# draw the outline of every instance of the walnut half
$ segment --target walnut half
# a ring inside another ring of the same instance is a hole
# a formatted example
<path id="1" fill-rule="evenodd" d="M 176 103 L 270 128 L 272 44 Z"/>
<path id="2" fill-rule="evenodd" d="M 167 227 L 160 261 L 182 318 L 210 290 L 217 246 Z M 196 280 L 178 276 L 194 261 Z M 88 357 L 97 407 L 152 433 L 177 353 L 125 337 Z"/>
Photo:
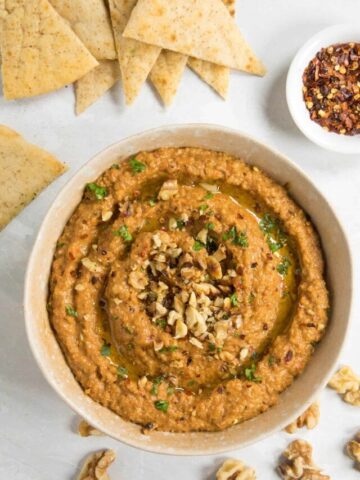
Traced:
<path id="1" fill-rule="evenodd" d="M 319 403 L 315 402 L 301 415 L 293 422 L 286 427 L 285 431 L 289 433 L 294 433 L 298 429 L 305 427 L 310 430 L 316 427 L 319 421 L 320 415 Z"/>
<path id="2" fill-rule="evenodd" d="M 295 479 L 300 480 L 330 480 L 329 476 L 322 474 L 320 469 L 313 463 L 312 456 L 312 448 L 310 444 L 303 440 L 296 440 L 289 444 L 287 448 L 283 453 L 284 460 L 278 467 L 278 472 L 283 480 L 291 480 Z"/>
<path id="3" fill-rule="evenodd" d="M 76 480 L 111 480 L 107 473 L 107 470 L 116 458 L 115 452 L 112 450 L 103 450 L 92 454 L 87 457 Z"/>
<path id="4" fill-rule="evenodd" d="M 348 403 L 355 406 L 360 406 L 360 378 L 355 373 L 349 366 L 344 366 L 336 372 L 330 381 L 328 386 L 336 390 L 339 394 L 343 395 L 343 399 Z"/>
<path id="5" fill-rule="evenodd" d="M 360 471 L 360 431 L 356 434 L 355 438 L 347 443 L 346 448 L 347 453 L 352 460 L 354 460 L 356 468 Z"/>
<path id="6" fill-rule="evenodd" d="M 234 459 L 227 459 L 222 465 L 219 469 L 216 474 L 216 480 L 256 480 L 256 475 L 255 470 L 243 464 L 240 460 Z"/>
<path id="7" fill-rule="evenodd" d="M 103 433 L 92 426 L 87 422 L 85 420 L 81 420 L 79 423 L 78 428 L 78 432 L 82 437 L 95 436 L 101 436 L 105 435 Z"/>

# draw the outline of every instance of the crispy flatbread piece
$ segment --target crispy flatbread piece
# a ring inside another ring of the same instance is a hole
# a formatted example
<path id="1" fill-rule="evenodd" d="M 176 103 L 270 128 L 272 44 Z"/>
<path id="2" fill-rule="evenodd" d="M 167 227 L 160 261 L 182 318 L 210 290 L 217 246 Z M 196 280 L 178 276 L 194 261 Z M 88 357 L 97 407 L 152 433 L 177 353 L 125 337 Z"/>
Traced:
<path id="1" fill-rule="evenodd" d="M 131 39 L 123 37 L 123 32 L 137 0 L 109 0 L 111 17 L 121 73 L 122 82 L 123 86 L 126 104 L 131 105 L 139 93 L 160 53 L 161 48 Z"/>
<path id="2" fill-rule="evenodd" d="M 99 61 L 99 65 L 75 83 L 76 101 L 76 113 L 79 115 L 95 102 L 120 79 L 120 74 L 119 65 L 117 60 L 105 60 Z"/>
<path id="3" fill-rule="evenodd" d="M 96 59 L 100 60 L 105 59 L 116 59 L 116 53 L 114 40 L 109 13 L 105 0 L 50 0 L 51 4 L 61 16 L 67 20 L 74 31 Z"/>
<path id="4" fill-rule="evenodd" d="M 39 148 L 27 142 L 16 132 L 5 126 L 0 125 L 0 230 L 4 228 L 34 197 L 57 177 L 65 171 L 66 167 L 50 154 Z"/>
<path id="5" fill-rule="evenodd" d="M 227 96 L 230 78 L 230 70 L 226 67 L 194 58 L 193 56 L 188 59 L 188 64 L 191 69 L 204 81 L 216 91 L 219 95 L 225 99 Z M 227 8 L 231 16 L 235 16 L 235 0 L 222 0 L 224 4 Z"/>
<path id="6" fill-rule="evenodd" d="M 1 51 L 2 55 L 2 67 L 4 94 L 6 99 L 14 99 L 33 96 L 46 93 L 60 88 L 79 79 L 97 65 L 97 61 L 85 47 L 66 22 L 54 9 L 47 0 L 5 0 L 5 6 L 7 13 L 3 26 Z"/>
<path id="7" fill-rule="evenodd" d="M 155 88 L 163 101 L 165 106 L 169 106 L 172 102 L 175 96 L 182 77 L 187 63 L 188 57 L 185 55 L 167 50 L 162 50 L 157 60 L 150 73 L 150 79 Z"/>
<path id="8" fill-rule="evenodd" d="M 226 7 L 221 0 L 139 0 L 133 10 L 124 32 L 124 36 L 143 42 L 214 63 L 220 65 L 260 75 L 265 74 L 265 68 L 252 51 L 242 36 Z"/>

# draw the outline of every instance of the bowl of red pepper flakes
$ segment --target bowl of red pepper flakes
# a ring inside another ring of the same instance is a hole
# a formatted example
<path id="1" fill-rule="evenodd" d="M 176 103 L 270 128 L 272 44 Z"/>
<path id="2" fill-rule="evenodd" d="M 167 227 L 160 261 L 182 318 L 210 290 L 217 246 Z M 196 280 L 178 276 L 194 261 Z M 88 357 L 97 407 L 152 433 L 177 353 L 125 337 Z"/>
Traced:
<path id="1" fill-rule="evenodd" d="M 291 64 L 288 75 L 286 91 L 289 110 L 295 122 L 300 129 L 308 138 L 322 147 L 342 153 L 360 153 L 360 25 L 339 25 L 323 30 L 313 37 L 299 50 Z"/>

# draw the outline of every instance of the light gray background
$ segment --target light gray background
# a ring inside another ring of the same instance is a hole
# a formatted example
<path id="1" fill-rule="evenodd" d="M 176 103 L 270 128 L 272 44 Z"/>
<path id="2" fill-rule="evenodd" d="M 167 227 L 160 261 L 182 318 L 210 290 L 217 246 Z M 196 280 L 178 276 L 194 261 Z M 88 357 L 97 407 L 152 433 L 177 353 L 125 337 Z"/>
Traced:
<path id="1" fill-rule="evenodd" d="M 306 171 L 331 202 L 343 223 L 350 239 L 354 257 L 355 277 L 355 298 L 350 335 L 342 357 L 343 363 L 352 365 L 360 372 L 360 333 L 359 326 L 360 304 L 356 294 L 359 290 L 360 234 L 360 158 L 330 153 L 311 144 L 297 129 L 290 118 L 285 101 L 285 79 L 289 63 L 297 50 L 309 37 L 321 29 L 332 24 L 355 21 L 360 18 L 360 0 L 242 0 L 237 2 L 237 20 L 240 27 L 270 71 L 264 79 L 233 73 L 228 101 L 224 102 L 188 70 L 172 108 L 164 110 L 149 87 L 145 87 L 134 106 L 125 109 L 118 90 L 101 99 L 95 106 L 77 119 L 73 113 L 74 103 L 72 86 L 42 98 L 6 103 L 1 100 L 0 122 L 16 129 L 28 139 L 53 153 L 70 166 L 69 171 L 45 191 L 0 234 L 0 346 L 0 478 L 15 480 L 69 480 L 73 478 L 80 461 L 90 451 L 105 447 L 115 448 L 118 458 L 111 470 L 111 479 L 188 480 L 211 480 L 217 467 L 228 456 L 236 456 L 256 468 L 259 479 L 270 480 L 278 478 L 273 469 L 282 450 L 294 437 L 282 432 L 246 449 L 221 456 L 180 458 L 150 454 L 127 447 L 108 438 L 80 438 L 75 432 L 76 416 L 46 383 L 33 359 L 26 340 L 22 307 L 24 273 L 28 257 L 38 228 L 50 204 L 61 187 L 88 159 L 108 145 L 131 134 L 157 126 L 174 123 L 201 122 L 219 123 L 247 132 L 283 152 Z M 313 432 L 301 432 L 301 436 L 311 441 L 315 449 L 315 460 L 336 480 L 354 480 L 360 476 L 343 452 L 344 443 L 360 428 L 359 410 L 342 402 L 335 392 L 327 389 L 321 396 L 321 423 Z"/>

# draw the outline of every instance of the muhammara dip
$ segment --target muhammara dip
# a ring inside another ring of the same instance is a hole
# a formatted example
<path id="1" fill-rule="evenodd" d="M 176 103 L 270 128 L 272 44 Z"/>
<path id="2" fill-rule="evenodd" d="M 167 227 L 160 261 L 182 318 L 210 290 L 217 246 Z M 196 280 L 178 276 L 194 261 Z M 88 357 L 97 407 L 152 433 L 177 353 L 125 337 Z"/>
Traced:
<path id="1" fill-rule="evenodd" d="M 144 152 L 115 164 L 93 183 L 87 185 L 82 200 L 68 222 L 57 244 L 50 280 L 49 311 L 51 322 L 65 357 L 78 382 L 90 397 L 126 419 L 151 429 L 179 432 L 220 430 L 256 416 L 276 403 L 278 396 L 304 368 L 323 334 L 327 323 L 328 295 L 323 276 L 323 259 L 317 235 L 306 215 L 289 197 L 286 190 L 257 169 L 223 153 L 191 148 L 164 148 L 151 152 Z"/>

